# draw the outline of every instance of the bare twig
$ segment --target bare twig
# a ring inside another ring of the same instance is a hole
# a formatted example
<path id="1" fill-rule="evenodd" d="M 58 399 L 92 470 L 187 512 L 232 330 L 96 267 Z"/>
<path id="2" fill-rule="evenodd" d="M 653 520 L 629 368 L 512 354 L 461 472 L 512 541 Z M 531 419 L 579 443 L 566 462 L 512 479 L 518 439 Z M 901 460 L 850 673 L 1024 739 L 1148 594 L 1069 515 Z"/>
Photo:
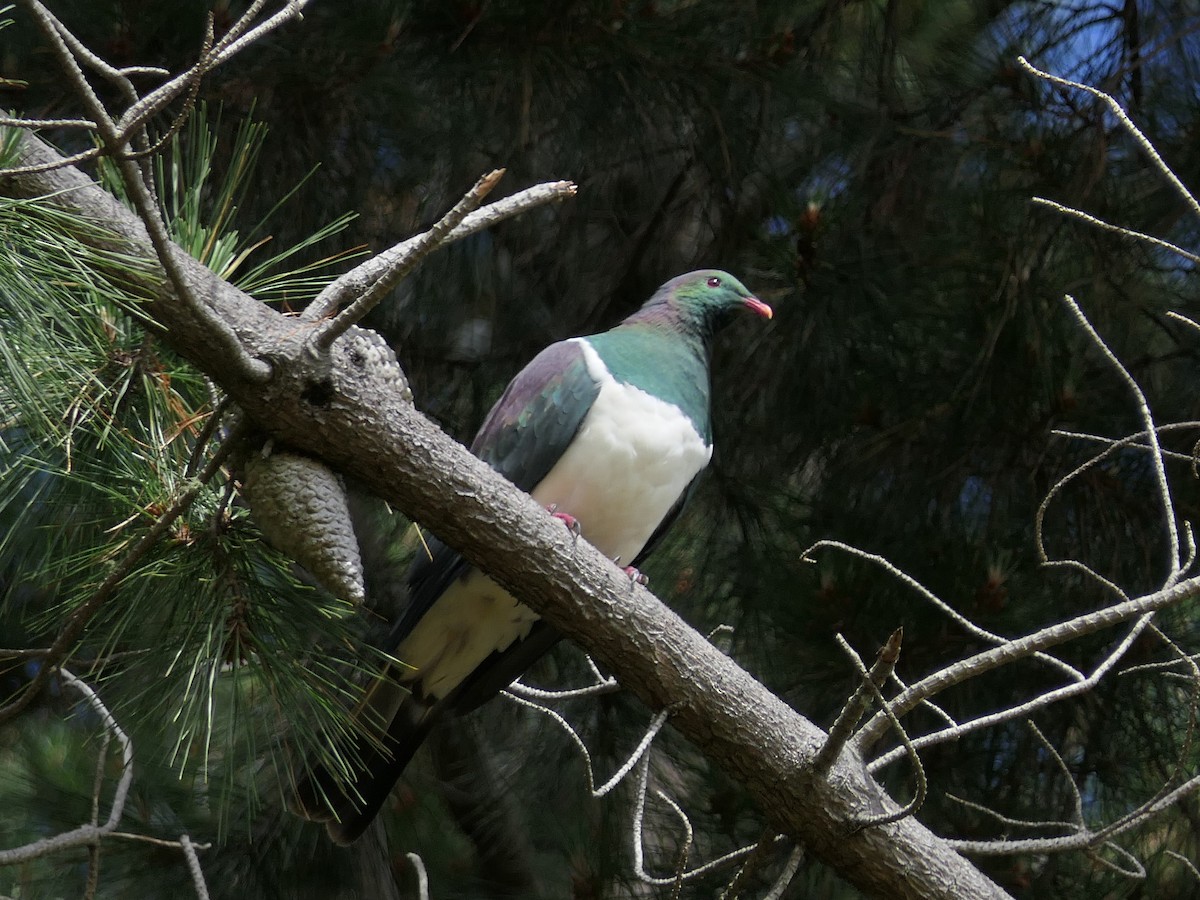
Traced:
<path id="1" fill-rule="evenodd" d="M 1063 299 L 1073 317 L 1116 371 L 1134 396 L 1147 440 L 1150 446 L 1159 495 L 1163 508 L 1168 541 L 1169 567 L 1163 587 L 1171 587 L 1181 576 L 1181 555 L 1177 522 L 1154 418 L 1145 395 L 1140 386 L 1108 346 L 1070 295 L 1064 295 Z M 1200 206 L 1196 211 L 1200 215 Z"/>
<path id="2" fill-rule="evenodd" d="M 71 166 L 97 158 L 101 155 L 101 149 L 94 147 L 68 156 L 59 157 L 52 161 L 43 163 L 37 163 L 14 167 L 0 169 L 0 175 L 9 176 L 15 176 L 33 174 L 50 171 Z"/>
<path id="3" fill-rule="evenodd" d="M 860 549 L 839 541 L 821 540 L 809 547 L 801 556 L 801 561 L 811 559 L 815 552 L 827 548 L 844 552 L 877 565 L 928 601 L 968 633 L 996 645 L 1006 645 L 1009 639 L 984 629 L 968 619 L 910 575 L 897 567 L 884 557 Z M 1057 668 L 1076 680 L 1080 680 L 1084 677 L 1078 670 L 1063 661 L 1048 654 L 1037 653 L 1035 658 Z"/>
<path id="4" fill-rule="evenodd" d="M 1134 230 L 1111 224 L 1076 208 L 1070 207 L 1049 199 L 1035 196 L 1030 200 L 1035 204 L 1079 220 L 1091 226 L 1135 240 L 1154 245 L 1172 252 L 1194 263 L 1200 263 L 1200 256 L 1184 249 L 1168 241 Z"/>
<path id="5" fill-rule="evenodd" d="M 690 820 L 682 808 L 667 794 L 656 788 L 655 795 L 675 812 L 685 830 L 685 838 L 682 842 L 675 871 L 675 880 L 672 890 L 672 900 L 678 900 L 682 889 L 690 850 L 694 840 L 694 831 Z"/>
<path id="6" fill-rule="evenodd" d="M 1057 766 L 1065 781 L 1070 787 L 1072 795 L 1073 824 L 1083 829 L 1085 822 L 1083 808 L 1083 798 L 1067 764 L 1059 752 L 1032 720 L 1028 720 L 1027 724 L 1043 747 Z"/>
<path id="7" fill-rule="evenodd" d="M 596 788 L 590 753 L 582 739 L 565 718 L 553 710 L 508 691 L 501 691 L 502 694 L 517 703 L 534 710 L 549 718 L 561 727 L 580 751 L 585 762 L 585 774 L 589 791 L 594 798 L 601 798 L 615 788 L 646 754 L 653 740 L 668 718 L 670 710 L 663 710 L 654 717 L 641 740 L 628 759 L 602 786 Z"/>
<path id="8" fill-rule="evenodd" d="M 181 834 L 178 844 L 184 854 L 198 900 L 209 900 L 209 894 L 201 866 L 196 852 L 196 848 L 187 834 Z"/>
<path id="9" fill-rule="evenodd" d="M 1170 637 L 1154 624 L 1150 624 L 1149 628 L 1174 654 L 1177 661 L 1189 667 L 1190 683 L 1188 718 L 1183 740 L 1172 771 L 1165 780 L 1163 785 L 1155 795 L 1139 807 L 1132 810 L 1097 832 L 1097 839 L 1104 839 L 1145 818 L 1150 810 L 1171 793 L 1171 786 L 1190 771 L 1190 764 L 1200 702 L 1200 666 L 1194 658 L 1186 653 Z"/>
<path id="10" fill-rule="evenodd" d="M 150 844 L 154 846 L 173 849 L 180 849 L 180 841 L 162 839 L 140 834 L 125 832 L 114 831 L 105 835 L 106 839 L 119 839 Z M 211 849 L 212 843 L 198 843 L 192 842 L 192 847 L 198 851 Z"/>
<path id="11" fill-rule="evenodd" d="M 231 326 L 200 297 L 195 296 L 175 255 L 176 249 L 171 241 L 154 199 L 136 162 L 124 154 L 126 140 L 81 71 L 74 55 L 62 36 L 63 26 L 38 0 L 21 0 L 31 14 L 50 43 L 62 69 L 80 97 L 89 115 L 97 122 L 97 129 L 107 149 L 111 152 L 127 193 L 145 227 L 160 264 L 180 300 L 188 304 L 226 349 L 230 363 L 242 377 L 251 382 L 263 382 L 272 374 L 268 362 L 249 357 Z"/>
<path id="12" fill-rule="evenodd" d="M 91 846 L 103 835 L 115 830 L 121 819 L 133 776 L 133 751 L 132 742 L 91 687 L 64 668 L 59 668 L 59 673 L 64 683 L 82 695 L 100 719 L 107 732 L 116 739 L 121 748 L 123 769 L 114 793 L 108 817 L 103 824 L 89 823 L 68 831 L 42 839 L 20 847 L 0 851 L 0 866 L 24 862 L 72 847 Z"/>
<path id="13" fill-rule="evenodd" d="M 222 38 L 216 42 L 211 51 L 200 59 L 190 68 L 159 87 L 128 108 L 117 124 L 118 132 L 123 136 L 129 135 L 180 96 L 189 91 L 196 81 L 260 38 L 289 21 L 302 18 L 302 12 L 309 0 L 286 0 L 283 9 L 257 25 L 251 26 L 265 5 L 264 0 L 256 0 Z"/>
<path id="14" fill-rule="evenodd" d="M 136 103 L 138 94 L 128 75 L 121 70 L 113 67 L 88 48 L 57 19 L 55 21 L 60 37 L 69 48 L 74 57 L 118 86 L 127 103 Z M 136 144 L 140 151 L 148 151 L 150 141 L 146 131 L 144 127 L 138 129 Z M 152 170 L 149 159 L 143 159 L 141 163 L 143 176 L 151 190 L 153 190 Z M 101 123 L 96 122 L 92 130 L 99 130 Z"/>
<path id="15" fill-rule="evenodd" d="M 923 700 L 920 705 L 929 710 L 936 716 L 953 728 L 958 725 L 957 720 L 947 712 L 943 708 L 929 700 Z M 908 684 L 893 671 L 891 678 L 902 691 L 908 690 Z"/>
<path id="16" fill-rule="evenodd" d="M 1135 399 L 1144 430 L 1126 442 L 1144 436 L 1151 452 L 1168 541 L 1168 569 L 1160 595 L 1169 594 L 1183 575 L 1185 561 L 1190 565 L 1195 556 L 1189 532 L 1186 561 L 1181 551 L 1180 538 L 1156 424 L 1142 389 L 1100 337 L 1069 294 L 1064 300 L 1073 316 L 1127 385 Z M 1118 644 L 1085 679 L 1041 695 L 1029 701 L 917 739 L 914 744 L 918 747 L 953 738 L 974 730 L 1024 715 L 1055 702 L 1091 689 L 1118 662 L 1141 633 L 1149 626 L 1152 613 L 1162 606 L 1152 603 L 1141 606 L 1138 619 Z M 989 668 L 1002 664 L 1001 660 L 1011 648 L 1032 646 L 1027 639 L 1015 639 L 989 652 L 952 665 L 922 681 L 928 687 L 905 690 L 892 704 L 892 710 L 902 715 L 919 698 L 936 692 L 926 690 L 949 673 L 955 682 L 979 674 L 978 664 L 985 664 Z M 1128 610 L 1138 607 L 1137 601 L 1123 601 L 1104 610 L 1037 632 L 1043 639 L 1059 628 L 1056 642 L 1078 636 L 1077 627 L 1087 627 L 1105 617 L 1113 610 Z M 867 747 L 882 734 L 887 725 L 878 714 L 860 733 L 860 747 Z M 1087 466 L 1096 464 L 1094 459 L 1078 468 L 1051 489 L 1039 510 L 1038 521 L 1038 542 L 1041 549 L 1041 524 L 1047 503 L 1059 488 Z M 1121 589 L 1077 561 L 1074 566 L 1095 578 L 1122 597 Z M 899 758 L 902 751 L 894 750 L 872 763 L 872 770 Z M 1118 442 L 1100 454 L 1100 458 L 1113 451 Z M 1038 646 L 1047 646 L 1038 639 Z"/>
<path id="17" fill-rule="evenodd" d="M 1183 200 L 1189 205 L 1195 215 L 1200 219 L 1200 205 L 1171 169 L 1163 160 L 1151 143 L 1132 121 L 1118 102 L 1110 95 L 1096 88 L 1056 76 L 1035 67 L 1023 56 L 1018 56 L 1018 63 L 1027 71 L 1036 76 L 1054 84 L 1083 91 L 1102 101 L 1131 135 L 1144 153 L 1163 177 L 1169 181 Z"/>
<path id="18" fill-rule="evenodd" d="M 441 246 L 455 227 L 470 213 L 474 211 L 502 178 L 505 170 L 497 169 L 482 176 L 465 196 L 433 226 L 410 244 L 405 252 L 397 255 L 371 286 L 331 320 L 326 321 L 315 329 L 310 338 L 311 344 L 320 352 L 327 351 L 334 341 L 381 302 L 390 290 L 420 264 L 427 256 Z"/>
<path id="19" fill-rule="evenodd" d="M 926 699 L 964 681 L 1027 656 L 1036 650 L 1054 646 L 1129 620 L 1141 615 L 1169 607 L 1200 594 L 1200 577 L 1193 577 L 1156 592 L 1107 607 L 1052 625 L 1002 645 L 966 658 L 928 676 L 894 697 L 889 706 L 898 715 L 902 715 Z M 1049 692 L 1024 704 L 963 723 L 956 727 L 914 740 L 914 747 L 920 748 L 936 741 L 949 740 L 986 726 L 1028 715 L 1034 710 L 1090 690 L 1108 670 L 1118 662 L 1136 634 L 1131 632 L 1084 681 L 1070 684 Z M 860 748 L 870 747 L 888 727 L 887 717 L 880 713 L 875 715 L 860 732 L 856 740 Z M 872 771 L 902 756 L 903 750 L 884 755 L 869 765 Z"/>
<path id="20" fill-rule="evenodd" d="M 111 732 L 105 729 L 97 758 L 93 782 L 91 815 L 89 821 L 92 826 L 98 826 L 99 819 L 100 796 L 103 785 L 109 747 L 111 742 Z M 90 900 L 95 897 L 99 882 L 100 842 L 94 842 L 88 848 L 88 873 L 84 896 Z"/>
<path id="21" fill-rule="evenodd" d="M 509 685 L 507 691 L 523 699 L 531 700 L 554 701 L 596 696 L 617 692 L 621 689 L 615 678 L 608 677 L 589 685 L 579 688 L 560 690 L 548 690 L 532 687 L 518 680 Z"/>
<path id="22" fill-rule="evenodd" d="M 1200 871 L 1195 863 L 1180 854 L 1170 850 L 1166 850 L 1165 854 L 1182 862 L 1187 870 L 1194 876 L 1198 884 L 1200 884 Z"/>
<path id="23" fill-rule="evenodd" d="M 1052 853 L 1088 849 L 1107 848 L 1132 861 L 1139 870 L 1141 866 L 1128 852 L 1114 843 L 1112 839 L 1140 825 L 1184 799 L 1200 792 L 1200 776 L 1196 776 L 1153 802 L 1137 809 L 1137 816 L 1125 815 L 1120 821 L 1099 831 L 1093 831 L 1067 823 L 1032 823 L 1005 819 L 1003 823 L 1008 825 L 1045 827 L 1055 825 L 1071 829 L 1073 833 L 1055 837 L 980 841 L 947 840 L 948 844 L 962 853 L 979 856 L 1019 855 L 1038 853 Z M 994 814 L 976 804 L 966 803 L 971 807 Z M 1127 870 L 1117 869 L 1127 874 Z"/>
<path id="24" fill-rule="evenodd" d="M 818 777 L 825 777 L 871 702 L 875 695 L 864 679 L 858 686 L 841 711 L 813 762 L 813 773 Z M 870 671 L 865 677 L 880 690 L 894 672 L 895 665 L 899 658 L 903 633 L 903 628 L 897 628 L 879 651 Z"/>
<path id="25" fill-rule="evenodd" d="M 779 900 L 797 872 L 804 856 L 804 848 L 800 845 L 796 845 L 790 854 L 783 870 L 770 890 L 764 895 L 763 900 Z"/>
<path id="26" fill-rule="evenodd" d="M 689 881 L 697 879 L 750 855 L 756 850 L 758 844 L 749 845 L 730 852 L 682 874 L 676 873 L 663 877 L 652 875 L 645 870 L 645 866 L 642 831 L 649 778 L 649 753 L 642 757 L 638 770 L 638 781 L 633 819 L 633 839 L 634 875 L 644 883 L 665 888 L 675 885 L 678 880 Z M 776 845 L 787 840 L 786 836 L 778 835 L 772 843 Z"/>
<path id="27" fill-rule="evenodd" d="M 1151 451 L 1151 446 L 1144 441 L 1142 432 L 1119 439 L 1094 434 L 1063 429 L 1051 429 L 1050 434 L 1057 437 L 1105 444 L 1114 449 L 1118 446 Z M 1194 430 L 1200 428 L 1200 422 L 1183 422 L 1158 425 L 1158 432 L 1163 433 L 1178 430 Z M 1162 448 L 1163 458 L 1190 463 L 1195 460 L 1192 455 L 1169 450 Z"/>
<path id="28" fill-rule="evenodd" d="M 913 766 L 916 780 L 916 789 L 910 802 L 900 809 L 895 811 L 865 818 L 855 823 L 852 832 L 865 828 L 891 824 L 917 812 L 924 803 L 927 793 L 927 781 L 925 772 L 917 751 L 898 718 L 891 709 L 879 686 L 871 676 L 861 658 L 849 643 L 840 634 L 835 637 L 843 650 L 849 656 L 862 677 L 862 684 L 873 696 L 881 707 L 892 728 L 896 733 Z"/>
<path id="29" fill-rule="evenodd" d="M 416 852 L 407 852 L 405 855 L 413 867 L 417 877 L 418 889 L 418 896 L 419 900 L 429 900 L 429 883 L 427 870 L 422 858 Z"/>
<path id="30" fill-rule="evenodd" d="M 324 289 L 311 304 L 306 307 L 301 317 L 307 321 L 330 317 L 342 306 L 365 292 L 410 251 L 412 247 L 422 236 L 418 235 L 397 244 L 342 275 Z M 574 196 L 576 187 L 572 182 L 562 181 L 536 185 L 483 207 L 467 215 L 458 226 L 444 236 L 443 245 L 462 239 L 510 218 L 544 205 Z"/>
<path id="31" fill-rule="evenodd" d="M 16 117 L 0 116 L 0 126 L 35 130 L 47 128 L 73 128 L 96 129 L 96 123 L 91 120 L 70 118 L 50 119 L 30 119 Z"/>
<path id="32" fill-rule="evenodd" d="M 228 395 L 222 397 L 215 403 L 214 408 L 207 418 L 199 433 L 196 437 L 184 470 L 184 476 L 188 478 L 193 477 L 210 440 L 216 432 L 223 418 L 233 404 Z"/>
<path id="33" fill-rule="evenodd" d="M 718 894 L 718 900 L 737 900 L 743 888 L 750 879 L 763 865 L 778 842 L 779 836 L 774 829 L 768 826 L 762 833 L 758 841 L 753 847 L 753 851 L 748 855 L 731 880 Z"/>

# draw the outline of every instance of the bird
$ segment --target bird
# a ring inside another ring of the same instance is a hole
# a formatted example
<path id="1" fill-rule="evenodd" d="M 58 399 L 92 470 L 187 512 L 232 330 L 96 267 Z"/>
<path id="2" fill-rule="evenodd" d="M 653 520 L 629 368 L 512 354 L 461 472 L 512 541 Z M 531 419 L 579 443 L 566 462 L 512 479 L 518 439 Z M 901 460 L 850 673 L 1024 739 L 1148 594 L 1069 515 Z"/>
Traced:
<path id="1" fill-rule="evenodd" d="M 470 451 L 531 496 L 636 579 L 639 566 L 683 508 L 712 455 L 710 356 L 714 336 L 742 309 L 770 319 L 773 311 L 733 276 L 721 270 L 699 270 L 668 280 L 637 311 L 606 332 L 559 341 L 544 349 L 515 376 L 485 418 Z M 368 686 L 353 713 L 368 734 L 356 734 L 341 775 L 317 763 L 297 780 L 295 804 L 300 815 L 323 823 L 335 844 L 352 844 L 371 823 L 430 729 L 448 712 L 467 713 L 512 683 L 560 639 L 556 629 L 448 546 L 430 535 L 407 575 L 409 602 L 381 646 L 396 660 Z"/>

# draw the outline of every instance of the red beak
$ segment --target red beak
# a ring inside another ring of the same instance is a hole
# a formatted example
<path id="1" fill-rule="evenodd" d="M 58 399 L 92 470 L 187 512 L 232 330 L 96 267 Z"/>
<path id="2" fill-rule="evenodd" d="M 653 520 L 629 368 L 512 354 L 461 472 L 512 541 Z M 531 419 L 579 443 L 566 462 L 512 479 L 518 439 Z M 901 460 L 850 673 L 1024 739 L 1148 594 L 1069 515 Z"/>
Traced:
<path id="1" fill-rule="evenodd" d="M 770 306 L 755 297 L 747 297 L 743 299 L 744 305 L 762 317 L 769 320 L 773 317 L 773 312 Z"/>

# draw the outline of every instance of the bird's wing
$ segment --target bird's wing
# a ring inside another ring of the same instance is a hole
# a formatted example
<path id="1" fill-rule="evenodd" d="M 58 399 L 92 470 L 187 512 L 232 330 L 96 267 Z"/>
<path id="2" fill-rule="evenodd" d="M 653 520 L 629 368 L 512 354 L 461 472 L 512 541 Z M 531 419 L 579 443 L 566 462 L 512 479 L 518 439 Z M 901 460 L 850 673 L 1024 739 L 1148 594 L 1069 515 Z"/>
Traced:
<path id="1" fill-rule="evenodd" d="M 589 374 L 581 346 L 573 340 L 553 344 L 541 352 L 513 379 L 485 419 L 470 450 L 524 491 L 532 491 L 559 459 L 574 438 L 600 390 L 600 384 Z M 459 554 L 431 535 L 426 540 L 428 552 L 423 547 L 409 572 L 410 604 L 391 631 L 386 647 L 393 650 L 455 579 L 465 574 L 471 567 Z"/>
<path id="2" fill-rule="evenodd" d="M 575 340 L 557 342 L 539 353 L 513 380 L 486 417 L 471 447 L 471 451 L 523 490 L 532 491 L 551 469 L 574 439 L 601 388 L 588 370 L 581 344 Z"/>

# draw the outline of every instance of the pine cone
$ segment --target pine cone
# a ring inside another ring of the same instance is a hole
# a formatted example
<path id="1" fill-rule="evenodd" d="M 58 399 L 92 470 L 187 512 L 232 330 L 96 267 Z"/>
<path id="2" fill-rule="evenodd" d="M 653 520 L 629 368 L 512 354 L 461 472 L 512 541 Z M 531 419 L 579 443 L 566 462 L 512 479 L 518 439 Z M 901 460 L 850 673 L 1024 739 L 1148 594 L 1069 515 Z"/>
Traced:
<path id="1" fill-rule="evenodd" d="M 318 460 L 281 450 L 266 456 L 255 452 L 246 463 L 243 489 L 253 515 L 267 542 L 299 563 L 335 596 L 360 604 L 365 598 L 362 564 L 358 544 L 352 527 L 344 486 L 340 477 Z"/>
<path id="2" fill-rule="evenodd" d="M 349 363 L 372 378 L 385 381 L 408 404 L 412 404 L 412 393 L 405 375 L 395 356 L 394 352 L 381 335 L 372 330 L 353 326 L 334 345 L 334 351 L 345 355 Z"/>

